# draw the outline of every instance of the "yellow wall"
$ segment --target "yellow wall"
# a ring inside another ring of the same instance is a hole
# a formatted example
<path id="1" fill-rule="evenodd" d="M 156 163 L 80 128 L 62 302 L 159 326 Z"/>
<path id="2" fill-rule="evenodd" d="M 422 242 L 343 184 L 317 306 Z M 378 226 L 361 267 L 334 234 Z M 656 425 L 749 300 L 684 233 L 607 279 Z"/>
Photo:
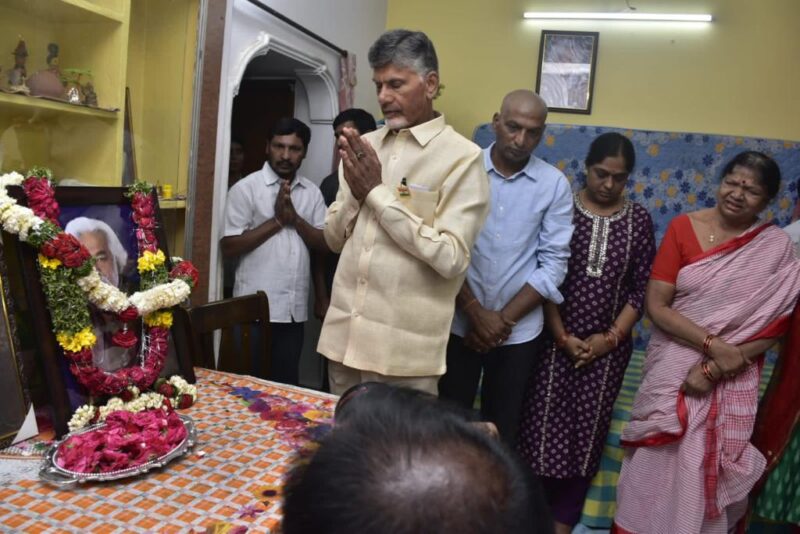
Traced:
<path id="1" fill-rule="evenodd" d="M 800 33 L 796 27 L 800 16 L 800 3 L 796 0 L 635 0 L 630 3 L 641 12 L 669 12 L 712 13 L 716 19 L 712 24 L 684 26 L 662 23 L 523 21 L 522 12 L 530 10 L 553 11 L 624 10 L 625 0 L 389 0 L 387 28 L 405 27 L 425 31 L 432 39 L 438 51 L 442 81 L 446 87 L 436 106 L 461 133 L 469 136 L 476 124 L 489 121 L 506 91 L 517 88 L 535 88 L 540 29 L 600 31 L 592 115 L 552 113 L 548 122 L 725 134 L 800 140 Z"/>
<path id="2" fill-rule="evenodd" d="M 172 184 L 173 194 L 186 193 L 187 184 L 192 95 L 196 41 L 196 27 L 198 0 L 137 0 L 132 3 L 131 14 L 127 84 L 131 93 L 132 123 L 138 178 L 156 184 Z"/>
<path id="3" fill-rule="evenodd" d="M 131 95 L 132 123 L 138 179 L 161 185 L 172 184 L 173 196 L 187 194 L 197 26 L 199 0 L 135 0 L 131 7 L 129 53 L 127 75 L 127 82 Z M 161 201 L 162 212 L 169 241 L 168 246 L 172 254 L 183 255 L 185 204 Z"/>

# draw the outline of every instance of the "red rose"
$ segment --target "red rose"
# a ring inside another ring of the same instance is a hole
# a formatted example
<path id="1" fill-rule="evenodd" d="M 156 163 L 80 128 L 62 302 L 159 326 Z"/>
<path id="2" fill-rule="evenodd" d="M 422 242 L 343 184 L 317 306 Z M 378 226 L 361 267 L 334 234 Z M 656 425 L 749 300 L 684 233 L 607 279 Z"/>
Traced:
<path id="1" fill-rule="evenodd" d="M 135 193 L 131 202 L 134 213 L 134 217 L 152 217 L 155 212 L 154 204 L 151 195 L 142 193 Z"/>
<path id="2" fill-rule="evenodd" d="M 133 392 L 129 389 L 126 388 L 121 392 L 119 396 L 124 402 L 128 402 L 132 400 L 133 398 Z"/>
<path id="3" fill-rule="evenodd" d="M 172 404 L 169 398 L 165 398 L 163 402 L 163 406 L 166 407 L 168 412 L 171 412 L 173 409 Z"/>
<path id="4" fill-rule="evenodd" d="M 184 260 L 177 264 L 170 273 L 170 277 L 173 279 L 180 278 L 184 279 L 191 287 L 196 287 L 199 281 L 199 275 L 198 271 L 191 262 Z"/>
<path id="5" fill-rule="evenodd" d="M 23 182 L 23 187 L 28 199 L 28 205 L 38 217 L 51 220 L 52 222 L 57 223 L 59 212 L 58 204 L 54 201 L 54 191 L 49 180 L 45 178 L 30 177 Z"/>
<path id="6" fill-rule="evenodd" d="M 90 256 L 87 250 L 74 236 L 61 232 L 53 239 L 42 246 L 41 251 L 46 257 L 59 259 L 66 267 L 72 268 L 79 267 L 89 260 Z"/>
<path id="7" fill-rule="evenodd" d="M 117 346 L 125 348 L 130 348 L 134 347 L 138 343 L 138 339 L 134 332 L 130 330 L 120 330 L 113 334 L 112 338 L 112 342 Z"/>
<path id="8" fill-rule="evenodd" d="M 187 394 L 182 394 L 179 399 L 177 409 L 185 409 L 191 407 L 194 401 L 191 395 Z"/>
<path id="9" fill-rule="evenodd" d="M 144 371 L 138 367 L 131 367 L 128 371 L 128 375 L 131 380 L 137 385 L 144 379 L 145 375 Z"/>
<path id="10" fill-rule="evenodd" d="M 158 387 L 157 392 L 162 395 L 169 398 L 173 397 L 176 393 L 175 387 L 171 384 L 164 382 Z"/>
<path id="11" fill-rule="evenodd" d="M 90 348 L 85 348 L 78 352 L 71 352 L 65 354 L 76 364 L 81 365 L 92 364 L 92 353 Z"/>
<path id="12" fill-rule="evenodd" d="M 139 315 L 138 311 L 135 306 L 130 306 L 118 314 L 119 320 L 123 322 L 129 322 L 137 319 Z"/>

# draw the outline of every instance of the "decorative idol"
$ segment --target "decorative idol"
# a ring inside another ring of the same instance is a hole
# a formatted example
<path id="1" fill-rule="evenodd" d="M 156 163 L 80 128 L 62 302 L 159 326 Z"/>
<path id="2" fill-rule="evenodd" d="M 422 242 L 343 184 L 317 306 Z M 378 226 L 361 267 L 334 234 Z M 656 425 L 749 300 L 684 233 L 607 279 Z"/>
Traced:
<path id="1" fill-rule="evenodd" d="M 19 93 L 30 94 L 30 90 L 26 84 L 27 77 L 27 73 L 25 64 L 28 53 L 25 41 L 20 37 L 18 43 L 12 54 L 15 59 L 15 64 L 13 69 L 9 71 L 8 75 L 9 91 L 15 93 Z"/>
<path id="2" fill-rule="evenodd" d="M 64 86 L 61 79 L 61 74 L 59 66 L 59 45 L 55 43 L 49 43 L 48 48 L 47 63 L 48 67 L 37 72 L 29 78 L 28 83 L 32 95 L 37 96 L 44 96 L 52 98 L 62 98 L 64 91 Z"/>

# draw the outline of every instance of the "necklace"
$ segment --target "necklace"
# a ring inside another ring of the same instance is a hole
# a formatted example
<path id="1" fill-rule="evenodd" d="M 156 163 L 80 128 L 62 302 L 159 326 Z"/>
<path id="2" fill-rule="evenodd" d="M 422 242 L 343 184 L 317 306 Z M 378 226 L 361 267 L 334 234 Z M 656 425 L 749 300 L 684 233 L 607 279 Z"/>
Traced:
<path id="1" fill-rule="evenodd" d="M 714 218 L 712 217 L 709 221 L 710 232 L 708 238 L 709 243 L 713 244 L 716 240 L 716 231 L 714 223 Z"/>

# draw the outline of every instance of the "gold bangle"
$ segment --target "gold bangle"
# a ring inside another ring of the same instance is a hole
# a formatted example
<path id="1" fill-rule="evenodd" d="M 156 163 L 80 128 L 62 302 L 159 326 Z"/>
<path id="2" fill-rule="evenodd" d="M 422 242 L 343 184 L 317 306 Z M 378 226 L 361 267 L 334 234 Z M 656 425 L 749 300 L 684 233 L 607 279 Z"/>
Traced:
<path id="1" fill-rule="evenodd" d="M 606 343 L 610 351 L 618 346 L 614 343 L 615 335 L 610 331 L 605 331 L 607 332 L 603 332 L 603 336 Z M 613 335 L 614 339 L 611 339 Z"/>
<path id="2" fill-rule="evenodd" d="M 613 334 L 614 334 L 617 339 L 617 343 L 619 344 L 620 343 L 626 339 L 626 335 L 623 333 L 622 329 L 617 326 L 616 323 L 611 323 L 613 324 L 609 327 L 609 331 Z"/>
<path id="3" fill-rule="evenodd" d="M 707 357 L 710 356 L 710 348 L 713 341 L 717 336 L 711 334 L 707 334 L 703 342 L 702 350 L 702 354 Z"/>

